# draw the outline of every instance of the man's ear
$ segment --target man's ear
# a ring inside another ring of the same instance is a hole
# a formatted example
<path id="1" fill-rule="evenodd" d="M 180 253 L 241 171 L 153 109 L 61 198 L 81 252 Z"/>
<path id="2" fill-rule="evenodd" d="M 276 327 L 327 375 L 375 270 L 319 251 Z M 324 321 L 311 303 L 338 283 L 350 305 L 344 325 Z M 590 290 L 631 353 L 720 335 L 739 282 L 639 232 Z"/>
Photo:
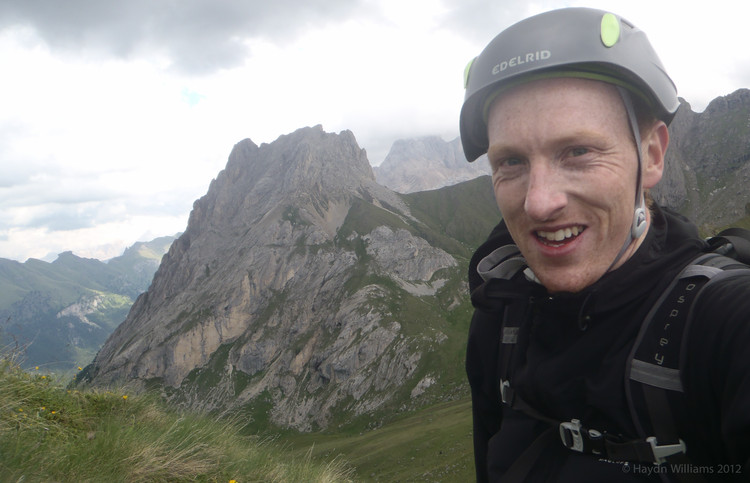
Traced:
<path id="1" fill-rule="evenodd" d="M 670 138 L 668 129 L 666 125 L 663 121 L 656 121 L 647 132 L 646 136 L 642 140 L 643 160 L 643 165 L 642 182 L 645 189 L 653 188 L 662 178 L 664 169 L 664 162 Z"/>

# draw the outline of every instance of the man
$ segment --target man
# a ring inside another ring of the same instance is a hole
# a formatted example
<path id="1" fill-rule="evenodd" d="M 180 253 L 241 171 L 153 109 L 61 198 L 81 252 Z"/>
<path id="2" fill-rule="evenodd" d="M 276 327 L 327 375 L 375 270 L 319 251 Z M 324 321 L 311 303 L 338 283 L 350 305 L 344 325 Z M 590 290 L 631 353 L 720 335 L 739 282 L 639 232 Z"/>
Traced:
<path id="1" fill-rule="evenodd" d="M 466 366 L 472 391 L 476 472 L 478 481 L 677 481 L 695 478 L 750 479 L 750 270 L 705 286 L 693 307 L 686 338 L 662 335 L 657 345 L 679 347 L 684 340 L 680 370 L 662 368 L 663 355 L 656 351 L 655 360 L 635 361 L 633 354 L 643 321 L 676 276 L 708 247 L 691 222 L 648 201 L 647 191 L 661 180 L 669 137 L 668 126 L 679 105 L 676 90 L 642 31 L 615 15 L 592 9 L 570 8 L 533 16 L 501 32 L 466 70 L 466 97 L 460 117 L 463 148 L 470 162 L 487 152 L 496 199 L 503 219 L 472 259 L 469 276 L 475 310 L 469 336 Z M 650 386 L 663 384 L 673 389 L 666 403 L 651 404 Z M 632 386 L 632 380 L 658 381 L 650 385 Z M 678 434 L 668 442 L 663 435 L 670 431 Z M 670 324 L 659 323 L 659 330 L 668 331 Z"/>

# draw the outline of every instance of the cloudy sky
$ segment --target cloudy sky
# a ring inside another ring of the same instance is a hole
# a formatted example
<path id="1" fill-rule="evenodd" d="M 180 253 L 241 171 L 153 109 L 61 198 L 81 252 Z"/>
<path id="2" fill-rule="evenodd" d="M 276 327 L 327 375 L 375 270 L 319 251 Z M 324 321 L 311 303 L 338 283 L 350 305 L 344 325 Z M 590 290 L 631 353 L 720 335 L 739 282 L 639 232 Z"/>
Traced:
<path id="1" fill-rule="evenodd" d="M 702 2 L 675 0 L 600 0 L 591 2 L 547 0 L 0 0 L 0 257 L 23 261 L 30 257 L 49 259 L 68 249 L 80 256 L 104 259 L 117 255 L 134 242 L 183 231 L 194 200 L 205 194 L 211 180 L 222 170 L 233 145 L 246 137 L 262 144 L 304 126 L 320 124 L 329 132 L 351 129 L 375 166 L 381 162 L 395 139 L 432 134 L 451 140 L 458 135 L 457 118 L 463 96 L 463 67 L 503 28 L 531 14 L 566 6 L 594 6 L 615 11 L 646 31 L 680 92 L 696 111 L 703 110 L 710 100 L 750 85 L 750 56 L 745 33 L 750 4 L 746 0 Z"/>

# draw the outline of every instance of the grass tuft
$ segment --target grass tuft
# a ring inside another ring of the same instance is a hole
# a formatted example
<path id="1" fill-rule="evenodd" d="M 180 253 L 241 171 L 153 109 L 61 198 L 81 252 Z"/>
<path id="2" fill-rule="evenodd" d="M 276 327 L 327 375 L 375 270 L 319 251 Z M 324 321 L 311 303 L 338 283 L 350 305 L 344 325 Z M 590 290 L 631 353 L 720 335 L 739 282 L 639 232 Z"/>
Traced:
<path id="1" fill-rule="evenodd" d="M 154 394 L 134 395 L 123 389 L 110 391 L 96 390 L 79 391 L 65 388 L 50 376 L 35 369 L 24 372 L 12 355 L 0 355 L 0 473 L 2 481 L 115 482 L 248 482 L 273 482 L 304 481 L 326 483 L 351 481 L 353 472 L 340 458 L 325 463 L 308 457 L 294 458 L 274 441 L 244 434 L 242 422 L 237 420 L 217 420 L 206 415 L 170 409 Z"/>

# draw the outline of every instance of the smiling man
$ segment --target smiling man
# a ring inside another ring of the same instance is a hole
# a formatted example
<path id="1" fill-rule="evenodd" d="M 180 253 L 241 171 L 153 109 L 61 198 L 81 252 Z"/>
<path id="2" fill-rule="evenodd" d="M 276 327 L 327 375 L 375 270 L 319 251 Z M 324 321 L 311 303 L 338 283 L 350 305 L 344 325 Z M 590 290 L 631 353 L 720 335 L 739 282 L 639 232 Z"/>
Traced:
<path id="1" fill-rule="evenodd" d="M 709 250 L 692 223 L 648 200 L 648 190 L 661 181 L 669 138 L 668 126 L 679 105 L 675 88 L 643 32 L 618 16 L 598 10 L 575 8 L 553 11 L 524 20 L 500 33 L 466 69 L 466 98 L 460 116 L 463 148 L 469 162 L 486 153 L 492 168 L 494 192 L 503 220 L 472 258 L 469 277 L 475 309 L 467 351 L 467 372 L 472 389 L 476 470 L 478 481 L 691 481 L 694 477 L 750 480 L 750 355 L 750 270 L 724 270 L 730 263 L 704 270 L 695 270 L 696 258 Z"/>

